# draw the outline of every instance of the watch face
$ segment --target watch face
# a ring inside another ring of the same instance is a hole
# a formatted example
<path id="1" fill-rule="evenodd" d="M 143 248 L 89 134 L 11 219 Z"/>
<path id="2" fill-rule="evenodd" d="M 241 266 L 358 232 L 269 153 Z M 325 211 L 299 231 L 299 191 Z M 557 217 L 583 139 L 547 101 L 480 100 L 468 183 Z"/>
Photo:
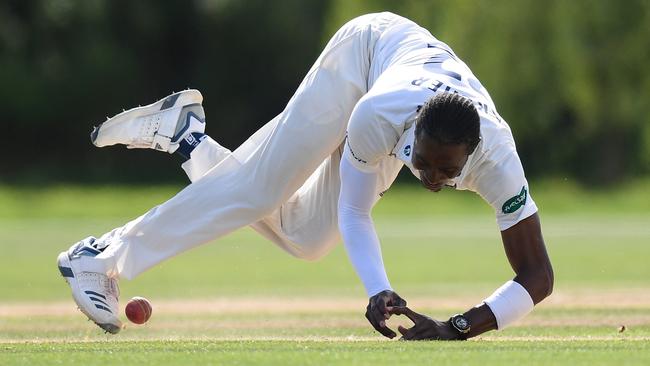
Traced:
<path id="1" fill-rule="evenodd" d="M 453 318 L 454 327 L 455 326 L 460 332 L 468 331 L 470 326 L 468 320 L 463 316 L 457 316 Z"/>

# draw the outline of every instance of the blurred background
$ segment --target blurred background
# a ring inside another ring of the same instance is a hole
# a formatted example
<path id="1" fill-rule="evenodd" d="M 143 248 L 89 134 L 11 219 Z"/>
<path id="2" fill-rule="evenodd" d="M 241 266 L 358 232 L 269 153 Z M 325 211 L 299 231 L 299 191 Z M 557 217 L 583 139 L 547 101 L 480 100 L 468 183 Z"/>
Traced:
<path id="1" fill-rule="evenodd" d="M 347 20 L 367 12 L 387 10 L 406 16 L 425 27 L 455 50 L 489 90 L 501 114 L 511 125 L 529 179 L 566 178 L 591 187 L 609 187 L 650 174 L 650 0 L 603 1 L 526 0 L 446 1 L 254 0 L 133 1 L 123 0 L 5 0 L 0 3 L 0 118 L 4 151 L 0 156 L 0 184 L 38 185 L 56 183 L 141 183 L 158 182 L 178 184 L 186 181 L 177 168 L 178 161 L 152 151 L 127 151 L 123 148 L 94 149 L 87 138 L 92 127 L 125 108 L 150 103 L 172 92 L 189 87 L 201 89 L 208 121 L 206 132 L 232 150 L 260 126 L 280 112 L 330 36 Z"/>

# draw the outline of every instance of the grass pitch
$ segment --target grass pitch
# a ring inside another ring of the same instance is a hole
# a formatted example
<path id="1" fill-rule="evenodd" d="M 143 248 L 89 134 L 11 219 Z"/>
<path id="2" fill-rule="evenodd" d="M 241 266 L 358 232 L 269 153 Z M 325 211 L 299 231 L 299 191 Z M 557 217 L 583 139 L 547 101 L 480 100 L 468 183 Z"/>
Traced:
<path id="1" fill-rule="evenodd" d="M 531 192 L 541 210 L 543 230 L 556 274 L 556 292 L 519 324 L 503 331 L 489 333 L 467 342 L 403 342 L 386 340 L 372 330 L 363 316 L 367 300 L 341 246 L 318 262 L 299 262 L 246 229 L 167 261 L 133 281 L 122 281 L 122 303 L 134 295 L 149 297 L 155 307 L 151 321 L 143 326 L 131 325 L 117 336 L 105 335 L 78 312 L 54 264 L 57 253 L 82 237 L 100 234 L 135 217 L 173 194 L 176 187 L 138 188 L 57 187 L 41 190 L 0 187 L 0 275 L 4 280 L 0 302 L 0 365 L 104 364 L 117 362 L 125 364 L 345 365 L 364 364 L 508 364 L 650 364 L 650 225 L 650 213 L 646 181 L 612 192 L 587 192 L 561 182 L 546 182 Z M 413 309 L 444 319 L 479 302 L 513 275 L 501 248 L 500 236 L 489 207 L 471 193 L 449 192 L 433 195 L 418 189 L 391 189 L 374 212 L 391 282 Z M 390 319 L 389 326 L 410 325 L 407 319 Z"/>

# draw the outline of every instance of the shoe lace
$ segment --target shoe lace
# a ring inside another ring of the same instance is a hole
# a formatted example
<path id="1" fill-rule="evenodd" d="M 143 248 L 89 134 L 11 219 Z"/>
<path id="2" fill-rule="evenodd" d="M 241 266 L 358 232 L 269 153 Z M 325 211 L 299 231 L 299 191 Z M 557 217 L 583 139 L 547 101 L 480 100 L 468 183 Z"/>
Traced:
<path id="1" fill-rule="evenodd" d="M 86 245 L 88 245 L 93 248 L 101 252 L 103 252 L 108 246 L 110 244 L 105 241 L 100 241 L 93 238 L 93 240 Z"/>

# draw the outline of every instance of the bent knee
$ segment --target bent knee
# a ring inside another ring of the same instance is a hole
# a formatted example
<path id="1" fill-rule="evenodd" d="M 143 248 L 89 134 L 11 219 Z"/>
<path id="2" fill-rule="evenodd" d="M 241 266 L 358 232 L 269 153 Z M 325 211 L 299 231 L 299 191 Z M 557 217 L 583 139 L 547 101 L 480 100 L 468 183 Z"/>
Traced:
<path id="1" fill-rule="evenodd" d="M 297 252 L 293 253 L 297 258 L 308 261 L 315 261 L 320 259 L 327 255 L 338 243 L 340 241 L 338 236 L 329 236 L 331 237 L 322 238 L 319 240 L 315 240 L 301 243 Z"/>
<path id="2" fill-rule="evenodd" d="M 307 251 L 300 254 L 299 258 L 306 261 L 316 261 L 322 258 L 327 254 L 329 253 L 329 250 L 314 250 L 310 251 Z"/>

